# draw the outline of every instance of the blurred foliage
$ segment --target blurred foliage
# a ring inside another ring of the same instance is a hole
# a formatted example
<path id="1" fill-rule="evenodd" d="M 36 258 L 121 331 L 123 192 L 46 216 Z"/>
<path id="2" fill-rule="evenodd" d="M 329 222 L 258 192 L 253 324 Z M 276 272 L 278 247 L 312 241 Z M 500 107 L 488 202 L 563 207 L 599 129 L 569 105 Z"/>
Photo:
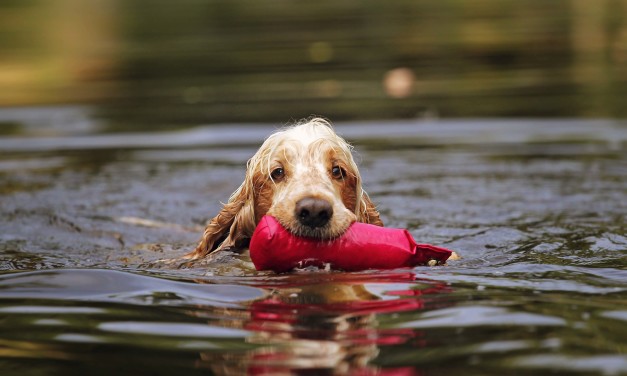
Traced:
<path id="1" fill-rule="evenodd" d="M 530 116 L 535 117 L 626 117 L 627 109 L 627 0 L 483 0 L 470 2 L 461 0 L 335 1 L 305 2 L 290 0 L 255 1 L 249 0 L 183 0 L 175 2 L 162 0 L 57 0 L 53 2 L 31 0 L 27 1 L 3 1 L 0 8 L 0 84 L 0 105 L 79 103 L 95 104 L 110 130 L 169 128 L 199 123 L 285 121 L 318 113 L 336 120 L 443 116 L 458 117 Z"/>

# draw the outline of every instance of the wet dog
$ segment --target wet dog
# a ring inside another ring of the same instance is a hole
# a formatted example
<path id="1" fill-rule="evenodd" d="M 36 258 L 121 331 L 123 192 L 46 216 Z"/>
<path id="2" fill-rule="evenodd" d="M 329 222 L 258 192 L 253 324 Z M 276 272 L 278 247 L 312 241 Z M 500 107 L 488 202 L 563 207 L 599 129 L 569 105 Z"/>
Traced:
<path id="1" fill-rule="evenodd" d="M 241 186 L 235 191 L 219 213 L 210 220 L 197 247 L 185 257 L 192 259 L 201 259 L 213 251 L 246 247 L 259 220 L 266 214 L 274 216 L 287 230 L 296 235 L 326 240 L 341 236 L 353 222 L 357 221 L 383 226 L 379 213 L 363 189 L 360 175 L 352 154 L 352 148 L 344 139 L 337 135 L 329 122 L 320 118 L 312 118 L 279 131 L 269 136 L 247 164 L 246 177 Z"/>

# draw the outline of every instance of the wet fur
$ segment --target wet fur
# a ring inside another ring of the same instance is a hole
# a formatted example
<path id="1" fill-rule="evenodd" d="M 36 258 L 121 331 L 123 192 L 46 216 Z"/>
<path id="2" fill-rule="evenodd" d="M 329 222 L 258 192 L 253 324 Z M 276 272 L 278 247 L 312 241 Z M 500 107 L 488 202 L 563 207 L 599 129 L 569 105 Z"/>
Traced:
<path id="1" fill-rule="evenodd" d="M 252 158 L 248 161 L 245 180 L 215 217 L 210 220 L 199 243 L 194 251 L 185 256 L 190 259 L 200 259 L 215 251 L 246 247 L 259 220 L 266 214 L 272 215 L 292 233 L 327 240 L 338 237 L 355 221 L 383 226 L 379 213 L 362 187 L 361 177 L 351 153 L 352 148 L 346 141 L 336 134 L 328 121 L 320 118 L 313 118 L 277 132 L 268 137 Z M 321 198 L 332 204 L 334 214 L 327 225 L 314 229 L 303 227 L 293 213 L 297 201 L 305 197 Z M 284 176 L 274 179 L 272 175 L 277 168 L 283 169 Z M 341 177 L 332 174 L 333 167 L 339 167 L 343 173 Z"/>

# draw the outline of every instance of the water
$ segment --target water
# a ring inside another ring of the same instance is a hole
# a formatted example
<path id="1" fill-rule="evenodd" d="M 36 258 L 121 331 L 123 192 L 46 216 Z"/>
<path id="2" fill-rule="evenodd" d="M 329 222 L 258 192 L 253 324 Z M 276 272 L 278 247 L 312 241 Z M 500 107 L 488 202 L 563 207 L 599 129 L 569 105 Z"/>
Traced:
<path id="1" fill-rule="evenodd" d="M 193 248 L 205 224 L 243 179 L 245 162 L 274 125 L 230 125 L 195 128 L 174 133 L 101 134 L 87 126 L 59 130 L 54 137 L 43 136 L 33 127 L 21 136 L 0 138 L 0 367 L 3 375 L 44 374 L 293 374 L 422 375 L 582 374 L 627 375 L 627 239 L 625 221 L 627 190 L 626 124 L 618 121 L 453 120 L 434 122 L 341 123 L 336 128 L 356 145 L 365 185 L 388 226 L 408 228 L 417 240 L 456 249 L 464 258 L 447 266 L 353 273 L 310 271 L 279 275 L 257 272 L 245 257 L 226 253 L 215 263 L 159 263 L 158 259 L 175 259 Z M 80 111 L 60 108 L 44 111 Z"/>
<path id="2" fill-rule="evenodd" d="M 3 0 L 0 4 L 0 105 L 11 106 L 69 103 L 99 104 L 98 116 L 106 120 L 100 125 L 112 131 L 171 129 L 203 123 L 230 122 L 278 122 L 321 113 L 335 120 L 431 117 L 627 117 L 627 70 L 627 3 L 623 0 L 600 1 L 580 0 L 484 0 L 478 1 L 432 0 L 312 2 L 231 0 L 226 1 L 182 0 L 152 0 L 149 7 L 141 0 L 89 2 L 74 0 Z M 12 132 L 21 124 L 1 123 Z"/>

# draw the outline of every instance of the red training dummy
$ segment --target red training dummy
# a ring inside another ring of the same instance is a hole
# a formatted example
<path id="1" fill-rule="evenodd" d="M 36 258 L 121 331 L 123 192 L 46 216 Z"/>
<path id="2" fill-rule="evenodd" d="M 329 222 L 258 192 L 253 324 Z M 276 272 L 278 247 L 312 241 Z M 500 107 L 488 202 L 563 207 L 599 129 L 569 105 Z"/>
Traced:
<path id="1" fill-rule="evenodd" d="M 250 246 L 250 256 L 257 270 L 272 270 L 276 272 L 285 272 L 297 267 L 315 266 L 323 267 L 328 263 L 333 268 L 348 271 L 356 271 L 370 269 L 389 269 L 425 265 L 432 260 L 443 264 L 452 254 L 451 250 L 426 244 L 416 244 L 410 233 L 404 229 L 386 228 L 357 222 L 352 224 L 342 236 L 330 241 L 296 236 L 290 233 L 272 216 L 263 216 L 251 239 Z"/>

